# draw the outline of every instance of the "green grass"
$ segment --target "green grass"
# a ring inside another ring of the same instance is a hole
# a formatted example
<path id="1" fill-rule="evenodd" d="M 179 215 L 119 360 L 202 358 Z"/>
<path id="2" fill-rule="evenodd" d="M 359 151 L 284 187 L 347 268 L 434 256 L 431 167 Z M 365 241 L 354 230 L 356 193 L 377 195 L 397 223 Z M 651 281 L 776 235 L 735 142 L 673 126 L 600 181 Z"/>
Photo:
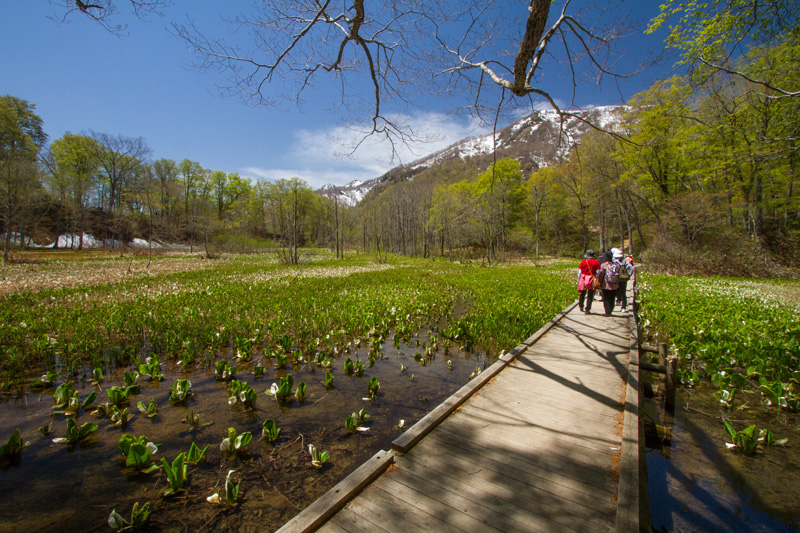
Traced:
<path id="1" fill-rule="evenodd" d="M 324 255 L 295 267 L 277 264 L 274 255 L 244 255 L 214 261 L 212 268 L 66 289 L 18 293 L 0 298 L 0 370 L 3 384 L 18 383 L 33 372 L 62 370 L 73 374 L 85 369 L 130 363 L 156 352 L 162 359 L 179 358 L 187 362 L 211 363 L 221 352 L 235 347 L 236 338 L 251 338 L 256 349 L 271 352 L 282 335 L 290 336 L 292 347 L 310 355 L 318 351 L 331 352 L 358 338 L 365 340 L 376 333 L 386 336 L 397 327 L 416 334 L 421 328 L 443 325 L 443 334 L 461 332 L 456 341 L 491 355 L 514 347 L 564 307 L 565 299 L 575 297 L 570 266 L 535 267 L 531 266 L 483 267 L 422 260 L 397 259 L 380 266 L 372 257 L 351 255 L 341 262 Z"/>

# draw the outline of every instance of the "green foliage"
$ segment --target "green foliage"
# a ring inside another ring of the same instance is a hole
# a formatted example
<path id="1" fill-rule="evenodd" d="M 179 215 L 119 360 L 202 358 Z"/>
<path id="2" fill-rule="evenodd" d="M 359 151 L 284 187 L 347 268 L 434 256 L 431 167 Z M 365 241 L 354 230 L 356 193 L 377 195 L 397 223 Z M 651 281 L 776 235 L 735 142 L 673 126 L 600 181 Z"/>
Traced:
<path id="1" fill-rule="evenodd" d="M 210 445 L 206 445 L 202 450 L 197 446 L 195 442 L 192 442 L 189 450 L 186 456 L 186 462 L 190 464 L 197 465 L 200 461 L 204 460 Z"/>
<path id="2" fill-rule="evenodd" d="M 135 437 L 127 433 L 120 436 L 118 443 L 118 447 L 126 459 L 125 463 L 126 467 L 135 469 L 137 472 L 148 473 L 155 471 L 159 468 L 158 464 L 153 463 L 152 456 L 158 451 L 158 446 L 152 442 L 148 441 L 146 436 Z"/>
<path id="3" fill-rule="evenodd" d="M 130 520 L 125 519 L 113 509 L 108 519 L 108 525 L 113 529 L 136 531 L 142 531 L 147 524 L 151 513 L 150 502 L 146 503 L 140 507 L 139 502 L 135 502 L 133 506 Z"/>
<path id="4" fill-rule="evenodd" d="M 229 405 L 240 404 L 246 407 L 253 407 L 257 398 L 257 393 L 249 386 L 247 382 L 241 381 L 235 379 L 231 381 L 231 386 L 229 390 L 229 397 L 228 401 Z"/>
<path id="5" fill-rule="evenodd" d="M 331 370 L 326 370 L 325 377 L 325 384 L 326 388 L 332 388 L 333 386 L 334 377 L 330 371 Z"/>
<path id="6" fill-rule="evenodd" d="M 183 403 L 193 396 L 192 385 L 188 379 L 182 378 L 176 381 L 172 386 L 170 390 L 170 401 L 176 403 Z"/>
<path id="7" fill-rule="evenodd" d="M 225 381 L 226 380 L 231 380 L 236 368 L 231 365 L 229 361 L 223 359 L 215 362 L 215 374 L 217 379 Z"/>
<path id="8" fill-rule="evenodd" d="M 732 407 L 738 396 L 736 390 L 763 394 L 766 404 L 788 410 L 798 409 L 798 397 L 794 386 L 800 362 L 795 355 L 800 347 L 800 319 L 792 307 L 784 305 L 783 293 L 788 283 L 724 278 L 674 277 L 647 275 L 640 280 L 640 316 L 645 339 L 670 342 L 680 357 L 680 367 L 694 371 L 703 368 L 705 376 L 719 390 L 714 394 L 723 406 Z"/>
<path id="9" fill-rule="evenodd" d="M 268 419 L 263 422 L 262 427 L 262 436 L 266 438 L 271 445 L 279 437 L 281 430 L 277 426 L 277 422 L 273 419 Z"/>
<path id="10" fill-rule="evenodd" d="M 133 393 L 138 393 L 139 389 L 139 382 L 140 376 L 139 372 L 133 371 L 125 371 L 123 375 L 123 386 Z"/>
<path id="11" fill-rule="evenodd" d="M 220 449 L 228 458 L 233 458 L 247 450 L 247 446 L 252 439 L 252 434 L 246 431 L 238 435 L 235 428 L 229 428 L 227 435 L 221 442 Z"/>
<path id="12" fill-rule="evenodd" d="M 7 458 L 11 459 L 18 458 L 26 445 L 22 442 L 20 429 L 16 429 L 8 440 L 6 444 L 0 446 L 0 458 Z"/>
<path id="13" fill-rule="evenodd" d="M 170 465 L 165 458 L 160 459 L 163 469 L 167 476 L 170 487 L 165 491 L 164 495 L 167 496 L 175 494 L 182 489 L 187 477 L 187 472 L 188 466 L 186 463 L 186 453 L 180 452 Z"/>
<path id="14" fill-rule="evenodd" d="M 269 394 L 273 396 L 277 401 L 282 402 L 288 401 L 291 397 L 293 384 L 293 376 L 290 374 L 280 378 L 280 384 L 274 383 L 267 392 Z"/>
<path id="15" fill-rule="evenodd" d="M 295 398 L 297 399 L 298 403 L 302 404 L 305 400 L 306 388 L 307 388 L 306 383 L 300 381 L 295 392 Z"/>
<path id="16" fill-rule="evenodd" d="M 229 506 L 233 506 L 237 505 L 240 492 L 240 487 L 241 481 L 235 482 L 232 477 L 234 470 L 229 470 L 229 471 L 226 477 L 224 494 L 223 493 L 221 498 L 218 492 L 207 498 L 208 502 L 216 504 L 225 504 Z"/>
<path id="17" fill-rule="evenodd" d="M 311 463 L 313 467 L 321 468 L 326 461 L 330 458 L 330 454 L 326 451 L 319 452 L 313 444 L 309 444 L 308 447 L 309 454 L 311 457 Z"/>
<path id="18" fill-rule="evenodd" d="M 357 360 L 354 365 L 354 372 L 356 376 L 363 376 L 365 368 L 364 367 L 363 363 L 359 360 Z"/>
<path id="19" fill-rule="evenodd" d="M 367 389 L 369 398 L 373 400 L 377 398 L 378 393 L 380 389 L 380 384 L 376 377 L 372 376 L 369 382 Z"/>
<path id="20" fill-rule="evenodd" d="M 127 387 L 121 387 L 115 386 L 105 390 L 111 405 L 118 406 L 128 402 L 131 389 Z"/>
<path id="21" fill-rule="evenodd" d="M 141 401 L 136 404 L 141 413 L 151 418 L 157 416 L 157 406 L 153 397 L 151 399 L 148 405 L 146 405 Z"/>
<path id="22" fill-rule="evenodd" d="M 347 416 L 345 426 L 349 434 L 355 433 L 357 428 L 358 422 L 358 415 L 354 412 Z"/>
<path id="23" fill-rule="evenodd" d="M 55 409 L 65 408 L 74 396 L 74 388 L 72 382 L 67 382 L 60 385 L 56 388 L 53 396 Z"/>
<path id="24" fill-rule="evenodd" d="M 140 364 L 139 369 L 140 374 L 149 378 L 149 380 L 161 381 L 165 378 L 160 369 L 160 363 L 157 356 L 153 355 L 145 359 L 145 363 Z"/>
<path id="25" fill-rule="evenodd" d="M 70 446 L 74 446 L 78 444 L 85 444 L 99 427 L 95 424 L 87 422 L 78 427 L 74 420 L 70 418 L 67 419 L 66 437 L 57 438 L 52 440 L 55 443 L 66 443 Z"/>
<path id="26" fill-rule="evenodd" d="M 126 428 L 128 421 L 128 414 L 129 406 L 122 409 L 115 405 L 111 405 L 111 414 L 110 418 L 113 423 L 114 427 L 119 427 Z"/>

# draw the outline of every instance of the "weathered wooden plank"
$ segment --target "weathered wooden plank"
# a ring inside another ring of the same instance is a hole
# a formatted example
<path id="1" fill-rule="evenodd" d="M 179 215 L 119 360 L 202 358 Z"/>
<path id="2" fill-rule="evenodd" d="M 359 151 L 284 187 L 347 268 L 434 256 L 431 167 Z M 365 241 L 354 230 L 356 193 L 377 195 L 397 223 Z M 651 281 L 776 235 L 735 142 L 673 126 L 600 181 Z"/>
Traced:
<path id="1" fill-rule="evenodd" d="M 417 506 L 429 513 L 437 516 L 437 513 L 447 515 L 439 517 L 446 521 L 470 532 L 480 532 L 491 533 L 508 530 L 498 526 L 492 511 L 482 504 L 472 502 L 460 495 L 460 487 L 442 488 L 433 484 L 428 477 L 420 478 L 406 471 L 401 467 L 393 471 L 390 480 L 395 483 L 415 492 L 418 498 Z"/>
<path id="2" fill-rule="evenodd" d="M 608 440 L 616 440 L 616 429 L 617 417 L 610 417 L 602 420 L 587 418 L 570 418 L 570 411 L 565 410 L 560 418 L 554 415 L 547 416 L 543 415 L 535 419 L 523 419 L 503 416 L 502 414 L 488 412 L 484 410 L 471 406 L 458 413 L 489 424 L 496 425 L 498 430 L 510 426 L 518 426 L 535 425 L 555 431 L 561 431 L 581 433 L 587 436 L 599 437 Z"/>
<path id="3" fill-rule="evenodd" d="M 419 452 L 413 451 L 402 460 L 404 465 L 412 460 L 425 465 L 435 471 L 457 470 L 463 477 L 494 480 L 497 484 L 515 491 L 518 496 L 525 497 L 530 486 L 534 486 L 552 495 L 605 514 L 614 514 L 613 492 L 594 491 L 592 486 L 584 483 L 573 483 L 570 479 L 541 469 L 519 468 L 519 464 L 514 462 L 500 462 L 484 456 L 454 453 L 440 449 L 427 448 Z"/>
<path id="4" fill-rule="evenodd" d="M 409 512 L 410 506 L 399 506 L 390 498 L 380 498 L 377 491 L 370 491 L 370 498 L 357 498 L 347 504 L 347 509 L 367 520 L 380 524 L 381 528 L 391 533 L 404 533 L 417 530 L 419 525 L 408 519 L 412 513 Z"/>
<path id="5" fill-rule="evenodd" d="M 414 505 L 408 503 L 383 490 L 381 486 L 377 485 L 370 488 L 369 497 L 363 500 L 369 500 L 372 505 L 376 505 L 392 509 L 394 513 L 401 514 L 406 521 L 414 525 L 406 531 L 445 531 L 455 529 L 452 525 L 418 508 Z"/>
<path id="6" fill-rule="evenodd" d="M 536 484 L 536 478 L 524 483 L 504 476 L 498 477 L 498 473 L 485 468 L 475 469 L 476 464 L 471 464 L 467 461 L 449 461 L 445 463 L 434 461 L 422 454 L 412 461 L 404 460 L 402 464 L 403 469 L 420 477 L 424 477 L 444 489 L 451 487 L 458 487 L 458 493 L 463 497 L 492 509 L 496 513 L 522 522 L 536 530 L 553 530 L 557 524 L 575 531 L 593 531 L 610 530 L 614 522 L 615 514 L 610 500 L 598 508 L 585 505 L 578 501 L 565 491 L 562 495 L 557 495 Z"/>
<path id="7" fill-rule="evenodd" d="M 566 430 L 561 424 L 540 424 L 529 422 L 528 423 L 504 427 L 504 436 L 519 442 L 523 441 L 541 448 L 546 448 L 556 446 L 576 447 L 576 449 L 585 449 L 587 453 L 596 452 L 603 454 L 613 453 L 619 447 L 621 438 L 615 436 L 610 438 L 588 435 L 581 429 L 573 431 Z M 489 427 L 490 421 L 477 416 L 469 416 L 459 420 L 459 424 L 479 430 Z"/>
<path id="8" fill-rule="evenodd" d="M 335 516 L 330 520 L 328 521 L 320 527 L 317 531 L 320 533 L 357 533 L 355 532 L 351 532 L 335 522 L 337 516 Z"/>
<path id="9" fill-rule="evenodd" d="M 467 453 L 473 453 L 505 464 L 516 464 L 518 468 L 528 471 L 538 471 L 549 472 L 554 482 L 585 484 L 591 487 L 587 490 L 603 490 L 614 494 L 614 484 L 611 478 L 610 469 L 613 465 L 609 454 L 607 468 L 583 462 L 581 456 L 568 457 L 560 456 L 546 456 L 532 452 L 529 447 L 507 442 L 501 438 L 493 439 L 491 434 L 481 433 L 479 440 L 476 434 L 468 437 L 443 427 L 430 438 L 439 441 L 447 449 L 458 448 Z"/>
<path id="10" fill-rule="evenodd" d="M 339 511 L 331 521 L 337 526 L 349 533 L 390 533 L 385 530 L 375 521 L 368 520 L 361 516 L 354 513 L 346 507 Z"/>
<path id="11" fill-rule="evenodd" d="M 462 531 L 466 533 L 480 532 L 485 533 L 496 533 L 498 530 L 460 510 L 429 496 L 424 482 L 407 484 L 399 481 L 398 470 L 393 470 L 390 476 L 384 476 L 380 481 L 379 488 L 394 497 L 403 501 L 421 511 L 434 517 L 449 525 L 442 531 Z"/>
<path id="12" fill-rule="evenodd" d="M 394 453 L 381 450 L 352 473 L 278 530 L 279 533 L 305 533 L 316 529 L 342 507 L 356 494 L 383 472 L 394 461 Z"/>
<path id="13" fill-rule="evenodd" d="M 562 402 L 556 397 L 546 403 L 540 400 L 534 401 L 524 395 L 508 395 L 502 396 L 498 394 L 490 399 L 478 399 L 460 407 L 462 412 L 468 412 L 475 415 L 500 421 L 513 420 L 523 424 L 549 419 L 564 419 L 564 414 L 568 413 L 570 418 L 576 422 L 607 426 L 609 424 L 613 426 L 618 418 L 622 413 L 622 404 L 617 408 L 608 407 L 603 411 L 582 409 L 570 403 Z"/>

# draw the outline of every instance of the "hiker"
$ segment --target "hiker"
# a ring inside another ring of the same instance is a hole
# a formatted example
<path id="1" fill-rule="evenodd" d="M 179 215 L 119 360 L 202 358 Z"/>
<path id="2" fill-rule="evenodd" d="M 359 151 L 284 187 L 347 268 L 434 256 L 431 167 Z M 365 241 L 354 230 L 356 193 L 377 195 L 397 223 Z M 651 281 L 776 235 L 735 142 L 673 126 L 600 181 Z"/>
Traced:
<path id="1" fill-rule="evenodd" d="M 628 281 L 633 275 L 634 271 L 634 267 L 632 263 L 632 256 L 627 256 L 631 259 L 624 258 L 622 250 L 614 249 L 613 260 L 620 264 L 620 271 L 618 285 L 619 285 L 616 294 L 616 302 L 620 307 L 621 312 L 626 313 L 627 311 L 627 287 Z"/>
<path id="2" fill-rule="evenodd" d="M 594 250 L 586 250 L 583 261 L 579 264 L 578 279 L 578 292 L 580 293 L 579 302 L 579 309 L 586 314 L 590 314 L 595 292 L 597 280 L 596 275 L 600 267 L 600 263 L 594 258 L 595 254 Z"/>
<path id="3" fill-rule="evenodd" d="M 602 257 L 604 261 L 601 264 L 600 270 L 598 271 L 597 278 L 599 279 L 605 314 L 607 316 L 611 315 L 615 304 L 616 294 L 619 284 L 619 274 L 622 267 L 620 263 L 614 261 L 612 253 L 606 252 Z"/>

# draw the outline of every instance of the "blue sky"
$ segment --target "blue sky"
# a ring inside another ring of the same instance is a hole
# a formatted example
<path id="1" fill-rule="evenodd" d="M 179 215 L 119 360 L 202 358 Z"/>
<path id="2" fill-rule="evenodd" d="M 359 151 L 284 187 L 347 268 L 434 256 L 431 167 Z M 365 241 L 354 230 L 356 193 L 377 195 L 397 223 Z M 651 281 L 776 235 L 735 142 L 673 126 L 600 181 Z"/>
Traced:
<path id="1" fill-rule="evenodd" d="M 161 16 L 151 16 L 145 22 L 123 14 L 118 20 L 129 25 L 125 36 L 116 36 L 76 12 L 66 24 L 53 19 L 63 17 L 63 10 L 43 0 L 4 3 L 0 27 L 0 94 L 9 94 L 34 103 L 51 141 L 67 132 L 80 133 L 91 131 L 145 138 L 153 152 L 153 158 L 191 159 L 210 169 L 237 172 L 244 177 L 274 179 L 299 176 L 315 188 L 327 183 L 340 184 L 377 177 L 398 163 L 390 161 L 388 146 L 371 140 L 351 159 L 336 156 L 343 150 L 331 138 L 350 138 L 354 134 L 340 126 L 341 117 L 330 111 L 330 95 L 336 88 L 318 87 L 300 111 L 288 104 L 280 109 L 250 106 L 238 99 L 220 97 L 216 86 L 227 81 L 220 73 L 191 69 L 194 58 L 185 44 L 166 29 L 171 21 L 185 22 L 188 12 L 200 27 L 223 34 L 224 26 L 221 16 L 231 16 L 250 8 L 250 1 L 179 0 Z M 450 103 L 432 100 L 415 109 L 396 109 L 397 113 L 407 113 L 411 122 L 425 126 L 438 134 L 439 141 L 401 154 L 404 163 L 444 147 L 464 137 L 486 132 L 468 120 L 443 114 Z M 579 103 L 585 106 L 621 103 L 620 92 L 609 87 L 593 91 Z M 648 86 L 656 74 L 645 74 L 622 90 L 625 97 Z M 631 46 L 658 45 L 658 37 L 635 37 Z M 657 3 L 642 1 L 647 6 L 652 15 L 657 13 Z M 121 11 L 127 12 L 127 1 L 119 1 Z"/>

